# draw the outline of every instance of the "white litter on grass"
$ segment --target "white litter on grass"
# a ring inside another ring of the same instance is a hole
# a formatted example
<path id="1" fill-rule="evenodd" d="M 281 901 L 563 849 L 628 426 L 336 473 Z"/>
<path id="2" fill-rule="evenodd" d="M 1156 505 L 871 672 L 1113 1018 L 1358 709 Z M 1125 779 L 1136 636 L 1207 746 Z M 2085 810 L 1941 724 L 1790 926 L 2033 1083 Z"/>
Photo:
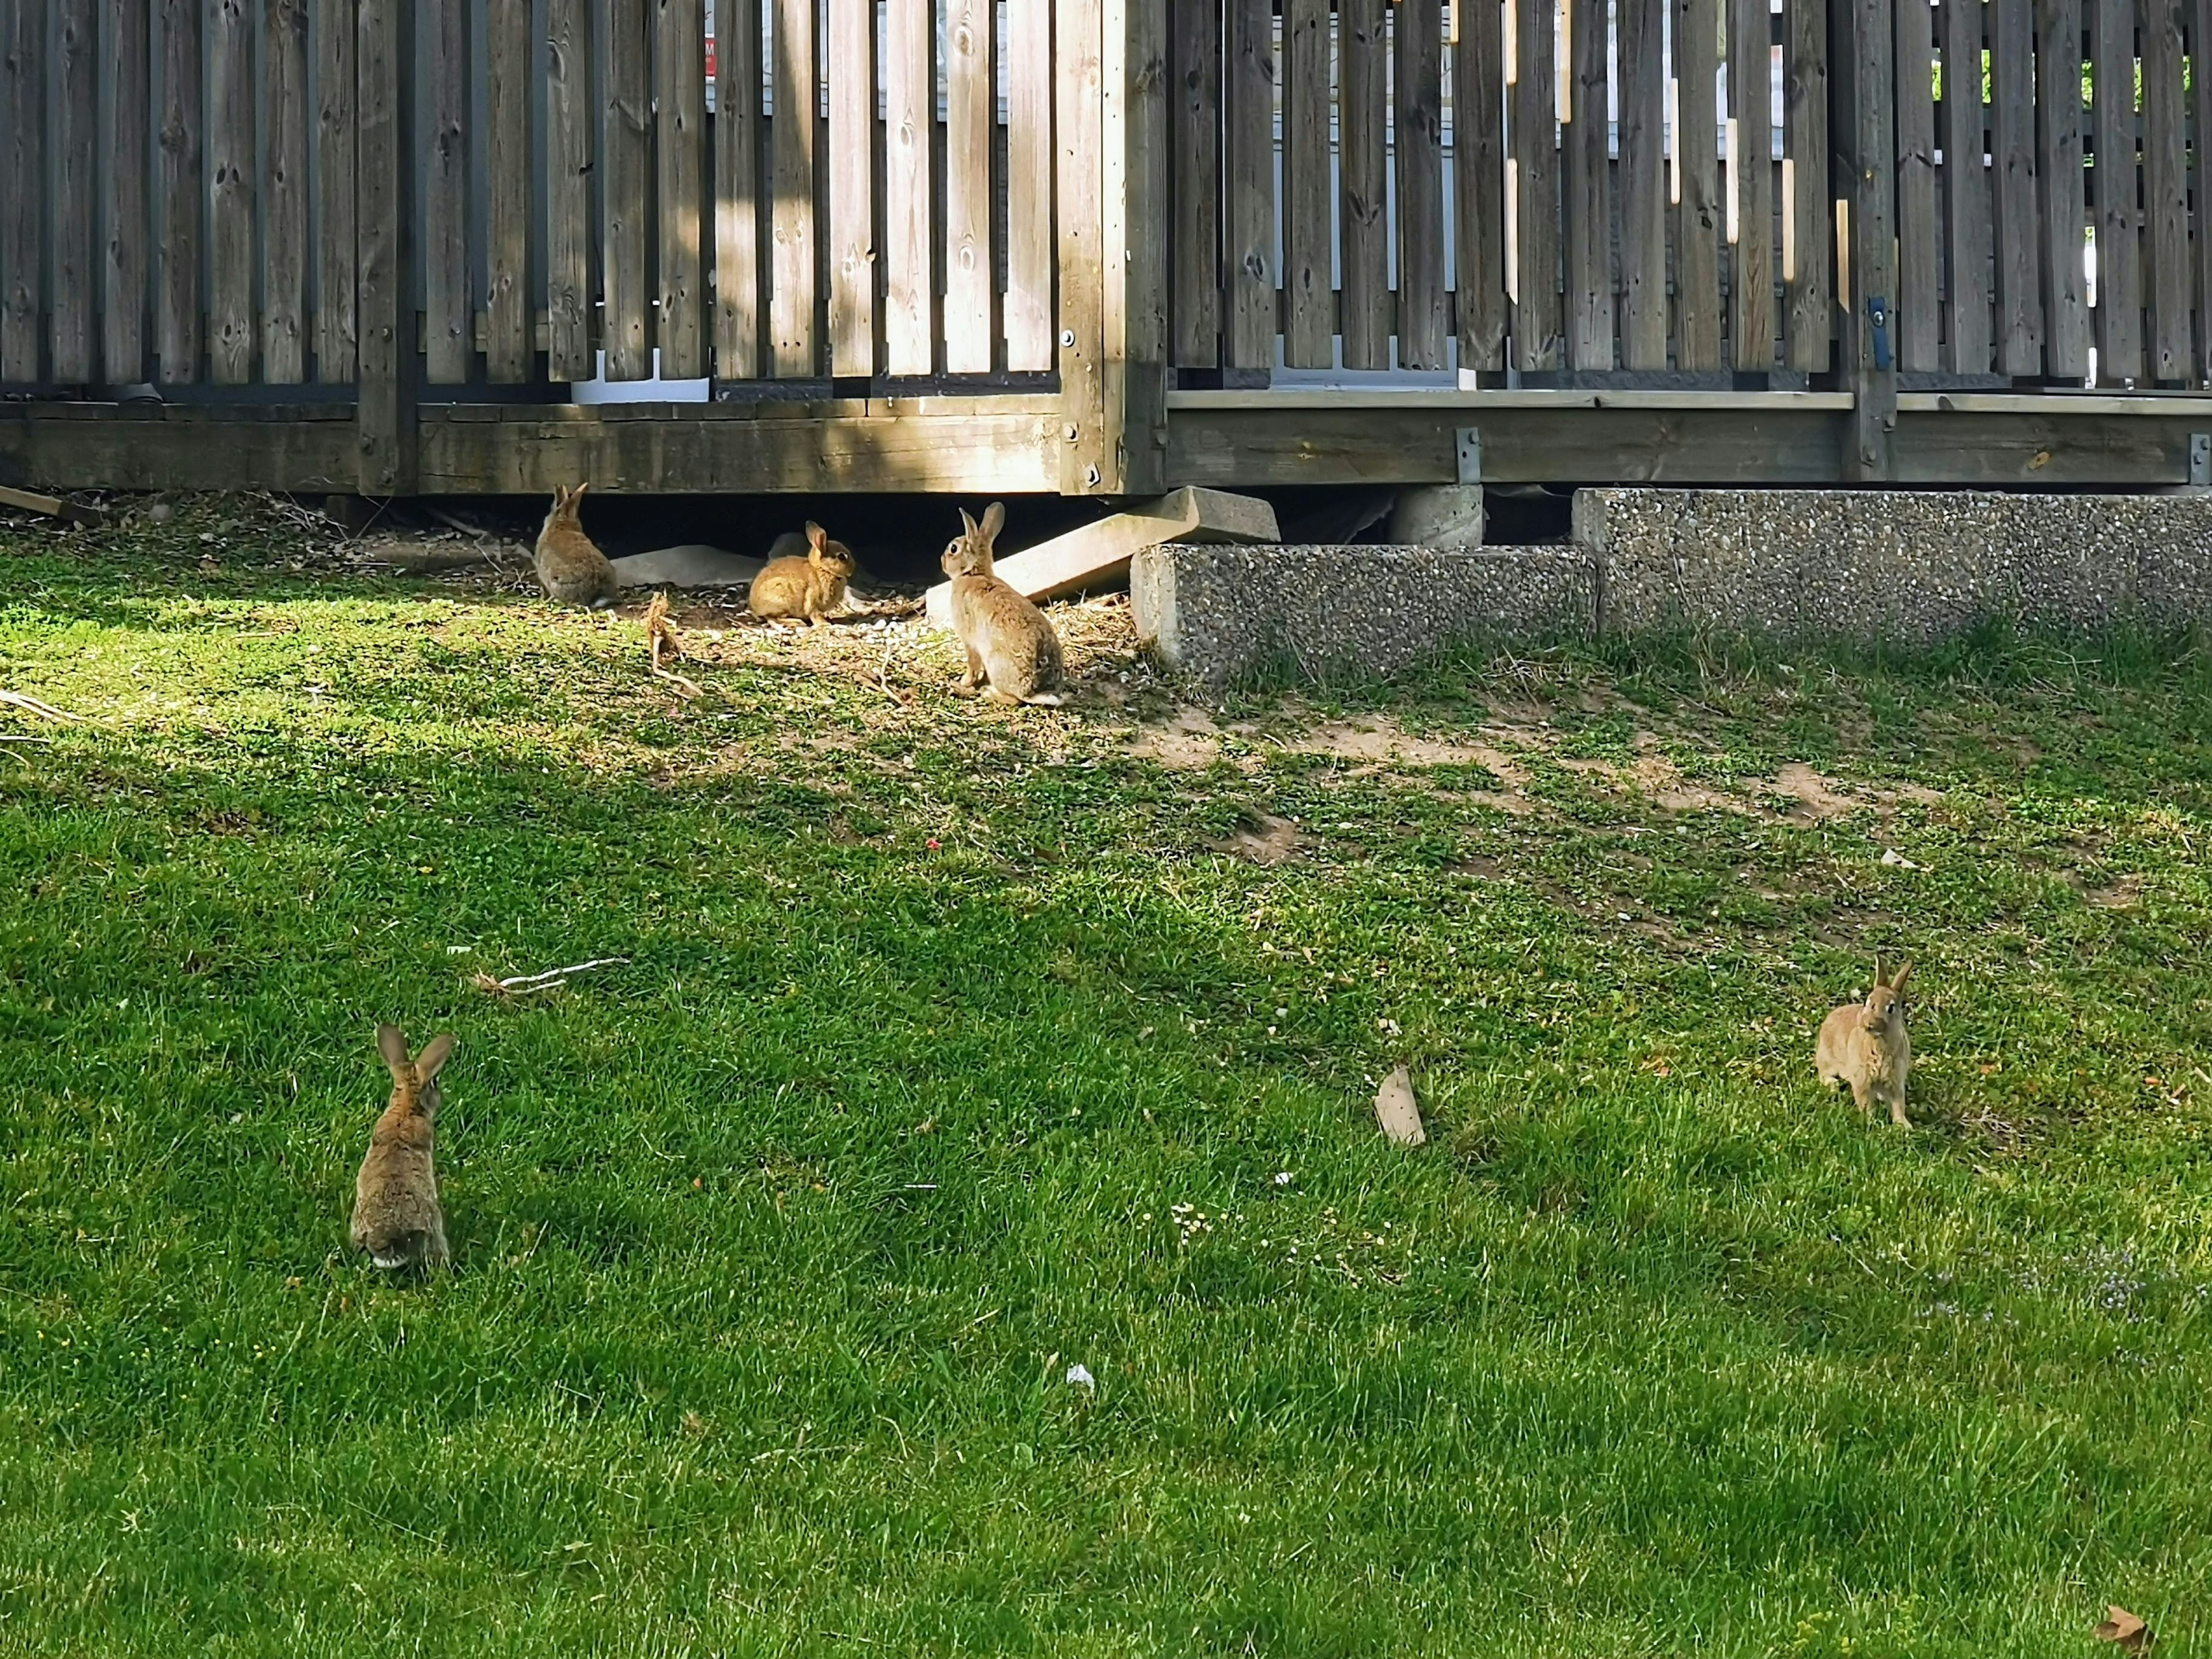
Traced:
<path id="1" fill-rule="evenodd" d="M 1294 1180 L 1293 1173 L 1289 1171 L 1279 1171 L 1273 1177 L 1274 1183 L 1278 1186 L 1287 1186 Z"/>
<path id="2" fill-rule="evenodd" d="M 1094 1376 L 1085 1366 L 1079 1363 L 1069 1365 L 1066 1372 L 1065 1382 L 1071 1386 L 1080 1387 L 1095 1392 L 1096 1383 Z"/>
<path id="3" fill-rule="evenodd" d="M 1908 870 L 1918 870 L 1923 867 L 1893 849 L 1885 849 L 1880 861 L 1883 866 Z"/>

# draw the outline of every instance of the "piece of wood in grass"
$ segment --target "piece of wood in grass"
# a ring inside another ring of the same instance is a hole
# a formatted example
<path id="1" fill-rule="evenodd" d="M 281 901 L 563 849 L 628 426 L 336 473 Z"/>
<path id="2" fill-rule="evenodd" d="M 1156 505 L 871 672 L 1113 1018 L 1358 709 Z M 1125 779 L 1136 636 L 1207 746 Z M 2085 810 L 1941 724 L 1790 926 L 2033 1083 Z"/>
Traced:
<path id="1" fill-rule="evenodd" d="M 2154 1637 L 2144 1620 L 2118 1605 L 2108 1605 L 2108 1618 L 2095 1626 L 2092 1633 L 2095 1639 L 2112 1642 L 2130 1654 L 2142 1654 L 2149 1650 Z"/>
<path id="2" fill-rule="evenodd" d="M 61 519 L 68 522 L 93 526 L 104 522 L 106 515 L 101 510 L 66 501 L 56 497 L 0 485 L 0 504 Z"/>
<path id="3" fill-rule="evenodd" d="M 1376 1116 L 1383 1134 L 1395 1145 L 1408 1147 L 1423 1146 L 1427 1139 L 1407 1067 L 1400 1066 L 1385 1079 L 1376 1097 Z"/>

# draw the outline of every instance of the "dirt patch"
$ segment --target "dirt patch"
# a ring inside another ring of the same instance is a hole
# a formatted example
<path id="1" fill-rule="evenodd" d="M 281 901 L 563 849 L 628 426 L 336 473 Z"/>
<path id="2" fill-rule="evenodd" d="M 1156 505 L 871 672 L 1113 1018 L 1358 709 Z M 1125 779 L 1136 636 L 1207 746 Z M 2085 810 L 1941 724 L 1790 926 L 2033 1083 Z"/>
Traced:
<path id="1" fill-rule="evenodd" d="M 1262 814 L 1241 825 L 1227 838 L 1212 844 L 1216 850 L 1243 858 L 1261 866 L 1276 866 L 1298 856 L 1304 839 L 1297 826 L 1285 818 Z"/>
<path id="2" fill-rule="evenodd" d="M 1176 708 L 1164 724 L 1141 726 L 1130 741 L 1129 752 L 1138 758 L 1150 759 L 1173 770 L 1202 770 L 1220 758 L 1224 734 L 1203 709 L 1190 705 Z"/>
<path id="3" fill-rule="evenodd" d="M 1828 821 L 1856 811 L 1861 804 L 1838 791 L 1835 785 L 1808 763 L 1794 763 L 1783 766 L 1772 779 L 1759 781 L 1757 787 L 1766 793 L 1781 796 L 1797 803 L 1789 816 L 1814 822 Z"/>
<path id="4" fill-rule="evenodd" d="M 2136 908 L 2141 899 L 2141 881 L 2139 877 L 2130 875 L 2113 884 L 2085 890 L 2083 896 L 2091 907 L 2106 909 L 2129 909 Z"/>

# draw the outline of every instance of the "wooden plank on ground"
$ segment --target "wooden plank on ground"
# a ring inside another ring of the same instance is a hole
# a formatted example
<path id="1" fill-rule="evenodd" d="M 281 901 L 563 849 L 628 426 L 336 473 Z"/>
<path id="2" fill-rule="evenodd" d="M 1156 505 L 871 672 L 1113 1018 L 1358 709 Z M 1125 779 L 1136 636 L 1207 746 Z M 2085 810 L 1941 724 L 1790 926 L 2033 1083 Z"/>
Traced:
<path id="1" fill-rule="evenodd" d="M 708 374 L 708 335 L 705 315 L 708 302 L 701 233 L 705 182 L 706 125 L 702 0 L 655 0 L 653 73 L 657 169 L 658 284 L 659 307 L 655 336 L 659 374 L 665 379 L 697 380 Z"/>
<path id="2" fill-rule="evenodd" d="M 97 29 L 95 0 L 60 0 L 56 21 L 53 85 L 56 104 L 52 307 L 50 374 L 58 384 L 88 385 L 94 379 L 94 210 L 98 195 L 95 171 L 97 92 Z"/>
<path id="3" fill-rule="evenodd" d="M 2198 220 L 2193 246 L 2199 316 L 2199 378 L 2212 381 L 2212 0 L 2191 0 L 2189 17 L 2192 66 L 2205 64 L 2207 72 L 2191 75 L 2191 100 L 2193 131 L 2199 137 L 2192 146 L 2193 201 L 2197 204 Z"/>
<path id="4" fill-rule="evenodd" d="M 9 184 L 0 194 L 0 380 L 27 383 L 42 379 L 44 214 L 45 7 L 17 2 L 0 24 L 0 119 L 5 122 L 0 173 Z"/>
<path id="5" fill-rule="evenodd" d="M 1731 273 L 1731 362 L 1739 372 L 1765 372 L 1775 364 L 1775 333 L 1771 88 L 1770 11 L 1767 0 L 1731 0 L 1729 76 L 1730 150 L 1729 169 L 1735 203 L 1735 251 Z"/>
<path id="6" fill-rule="evenodd" d="M 1826 66 L 1829 29 L 1826 0 L 1785 0 L 1784 124 L 1785 136 L 1784 363 L 1792 369 L 1822 374 L 1832 368 L 1833 333 L 1832 270 L 1832 193 L 1830 185 L 1829 100 Z"/>
<path id="7" fill-rule="evenodd" d="M 1676 217 L 1677 366 L 1684 370 L 1711 371 L 1723 368 L 1719 251 L 1725 228 L 1725 208 L 1719 179 L 1717 87 L 1720 0 L 1676 0 L 1675 58 L 1679 189 Z"/>
<path id="8" fill-rule="evenodd" d="M 307 380 L 307 300 L 308 210 L 307 0 L 266 0 L 264 15 L 263 58 L 265 94 L 264 125 L 264 180 L 261 379 L 270 384 L 296 384 Z"/>
<path id="9" fill-rule="evenodd" d="M 1443 166 L 1443 0 L 1400 0 L 1394 12 L 1395 110 L 1398 187 L 1398 365 L 1408 370 L 1440 370 L 1449 367 Z"/>
<path id="10" fill-rule="evenodd" d="M 2089 0 L 2094 15 L 2092 94 L 2094 159 L 2088 182 L 2094 196 L 2097 284 L 2098 374 L 2100 383 L 2142 380 L 2145 371 L 2136 129 L 2133 0 Z"/>
<path id="11" fill-rule="evenodd" d="M 1895 322 L 1899 368 L 1910 371 L 1933 371 L 1938 367 L 1940 333 L 1940 270 L 1942 251 L 1938 217 L 1933 70 L 1932 21 L 1929 0 L 1894 0 L 1894 49 L 1897 61 L 1896 122 L 1899 270 Z"/>
<path id="12" fill-rule="evenodd" d="M 926 376 L 933 369 L 935 269 L 933 242 L 933 175 L 931 148 L 935 103 L 933 54 L 933 22 L 930 0 L 889 0 L 884 73 L 885 120 L 885 368 L 893 375 Z"/>
<path id="13" fill-rule="evenodd" d="M 1389 368 L 1393 305 L 1389 266 L 1388 156 L 1387 11 L 1383 0 L 1339 0 L 1337 15 L 1340 283 L 1341 295 L 1339 320 L 1343 365 L 1349 369 Z"/>
<path id="14" fill-rule="evenodd" d="M 995 122 L 994 8 L 990 0 L 947 0 L 945 83 L 944 342 L 945 371 L 953 374 L 987 373 L 993 368 L 994 294 L 992 150 Z"/>
<path id="15" fill-rule="evenodd" d="M 2175 382 L 2190 379 L 2192 357 L 2192 282 L 2190 264 L 2184 73 L 2183 0 L 2142 0 L 2141 40 L 2147 272 L 2146 295 L 2149 311 L 2148 374 L 2155 381 Z"/>
<path id="16" fill-rule="evenodd" d="M 118 159 L 112 169 L 107 198 L 102 264 L 103 376 L 110 385 L 127 385 L 147 379 L 147 289 L 149 63 L 149 0 L 108 0 L 106 73 L 111 91 L 104 142 L 110 155 Z"/>
<path id="17" fill-rule="evenodd" d="M 649 379 L 653 367 L 648 278 L 652 118 L 645 0 L 606 0 L 605 16 L 608 33 L 605 93 L 605 154 L 602 193 L 603 321 L 601 339 L 605 375 L 611 382 Z"/>
<path id="18" fill-rule="evenodd" d="M 1453 0 L 1456 32 L 1453 45 L 1453 145 L 1455 234 L 1455 307 L 1461 368 L 1494 373 L 1504 368 L 1508 318 L 1504 278 L 1505 259 L 1504 141 L 1503 9 L 1498 0 Z M 1662 347 L 1665 331 L 1663 280 L 1660 295 Z"/>
<path id="19" fill-rule="evenodd" d="M 411 493 L 416 476 L 413 317 L 405 304 L 402 258 L 410 146 L 401 123 L 405 80 L 413 68 L 405 0 L 358 0 L 356 82 L 358 383 L 356 406 L 359 492 L 374 497 Z"/>
<path id="20" fill-rule="evenodd" d="M 2034 171 L 2033 38 L 2032 0 L 1990 0 L 1990 86 L 1994 194 L 1993 229 L 1996 250 L 1996 359 L 2000 373 L 2034 376 L 2041 372 L 2041 311 L 2039 272 L 2038 191 Z"/>
<path id="21" fill-rule="evenodd" d="M 255 85 L 252 72 L 252 21 L 246 0 L 215 0 L 210 11 L 209 339 L 211 375 L 216 384 L 246 384 L 253 379 L 257 335 L 254 260 Z"/>
<path id="22" fill-rule="evenodd" d="M 2037 68 L 2037 166 L 2041 227 L 2040 265 L 2045 313 L 2045 372 L 2053 378 L 2081 379 L 2087 374 L 2089 331 L 2084 263 L 2086 219 L 2082 145 L 2081 0 L 2034 0 Z M 1966 0 L 1944 0 L 1947 5 L 1964 4 Z"/>
<path id="23" fill-rule="evenodd" d="M 827 63 L 829 72 L 828 169 L 830 204 L 828 309 L 831 372 L 837 376 L 866 377 L 875 374 L 876 301 L 874 141 L 876 125 L 876 8 L 873 0 L 829 0 Z"/>
<path id="24" fill-rule="evenodd" d="M 1611 270 L 1611 216 L 1608 155 L 1607 0 L 1571 0 L 1568 14 L 1569 101 L 1561 112 L 1567 223 L 1565 277 L 1570 362 L 1577 369 L 1607 371 L 1613 366 L 1614 312 Z M 1765 0 L 1741 0 L 1763 8 Z"/>
<path id="25" fill-rule="evenodd" d="M 486 13 L 486 171 L 488 187 L 486 228 L 486 375 L 492 383 L 520 383 L 532 379 L 535 356 L 535 327 L 527 276 L 532 164 L 535 152 L 531 117 L 532 43 L 529 9 L 520 5 L 494 6 Z"/>
<path id="26" fill-rule="evenodd" d="M 1960 374 L 1989 373 L 1993 346 L 1991 211 L 1986 155 L 1983 70 L 1984 0 L 1943 0 L 1943 91 L 1942 111 L 1948 300 L 1947 316 L 1948 367 Z"/>
<path id="27" fill-rule="evenodd" d="M 1623 302 L 1621 356 L 1623 367 L 1631 370 L 1660 370 L 1668 368 L 1668 253 L 1665 228 L 1668 198 L 1664 26 L 1666 0 L 1620 0 L 1620 205 Z"/>
<path id="28" fill-rule="evenodd" d="M 161 380 L 168 384 L 192 384 L 199 380 L 204 339 L 200 282 L 202 190 L 202 41 L 199 0 L 160 0 L 162 38 L 160 149 L 161 197 L 156 340 Z M 14 177 L 29 176 L 12 167 Z"/>
<path id="29" fill-rule="evenodd" d="M 757 377 L 763 366 L 760 240 L 763 199 L 760 185 L 762 100 L 761 26 L 757 0 L 716 0 L 717 60 L 714 183 L 715 312 L 715 374 L 726 381 Z"/>
<path id="30" fill-rule="evenodd" d="M 1285 54 L 1288 59 L 1282 123 L 1285 184 L 1284 212 L 1285 286 L 1287 309 L 1284 322 L 1285 362 L 1293 368 L 1331 367 L 1335 330 L 1330 177 L 1330 14 L 1328 0 L 1283 0 Z"/>
<path id="31" fill-rule="evenodd" d="M 1076 495 L 1103 487 L 1110 447 L 1119 435 L 1106 429 L 1104 249 L 1103 28 L 1100 0 L 1054 0 L 1054 126 L 1056 133 L 1059 319 L 1061 330 L 1058 357 L 1062 416 L 1059 472 L 1062 493 Z"/>
<path id="32" fill-rule="evenodd" d="M 1213 367 L 1220 362 L 1222 210 L 1221 173 L 1222 100 L 1221 6 L 1196 0 L 1172 0 L 1170 23 L 1172 244 L 1171 250 L 1170 362 L 1180 366 Z"/>
<path id="33" fill-rule="evenodd" d="M 1559 0 L 1510 0 L 1516 14 L 1516 76 L 1512 137 L 1515 192 L 1516 264 L 1513 315 L 1514 356 L 1516 367 L 1524 370 L 1555 368 L 1559 365 L 1562 348 L 1559 278 L 1560 211 L 1555 26 Z"/>
<path id="34" fill-rule="evenodd" d="M 594 163 L 596 105 L 592 82 L 592 12 L 590 0 L 548 0 L 547 119 L 547 217 L 548 377 L 556 381 L 589 381 L 597 375 L 592 325 L 596 285 L 592 271 L 592 228 L 591 188 Z M 717 0 L 720 7 L 742 3 L 742 0 Z"/>
<path id="35" fill-rule="evenodd" d="M 1279 321 L 1276 295 L 1279 270 L 1275 247 L 1276 187 L 1274 138 L 1276 66 L 1272 0 L 1227 0 L 1226 124 L 1224 258 L 1227 287 L 1224 362 L 1233 367 L 1267 368 L 1272 362 Z"/>

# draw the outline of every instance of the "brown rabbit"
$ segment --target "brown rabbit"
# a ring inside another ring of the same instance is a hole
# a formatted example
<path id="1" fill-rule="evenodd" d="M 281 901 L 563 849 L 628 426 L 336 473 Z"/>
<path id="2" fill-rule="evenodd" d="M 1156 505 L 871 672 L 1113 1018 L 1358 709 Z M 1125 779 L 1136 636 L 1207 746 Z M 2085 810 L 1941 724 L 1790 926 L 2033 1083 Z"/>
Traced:
<path id="1" fill-rule="evenodd" d="M 1004 700 L 1044 706 L 1060 706 L 1064 670 L 1060 643 L 1049 622 L 1035 605 L 994 573 L 993 544 L 1006 520 L 1003 502 L 989 506 L 981 524 L 962 509 L 964 533 L 948 545 L 940 563 L 950 580 L 953 628 L 966 651 L 968 667 L 960 687 L 972 690 L 980 680 L 987 683 L 988 694 Z"/>
<path id="2" fill-rule="evenodd" d="M 568 490 L 556 485 L 553 502 L 535 545 L 532 566 L 546 595 L 556 602 L 603 609 L 613 605 L 619 583 L 611 563 L 584 532 L 580 522 L 580 501 L 589 485 L 583 483 Z"/>
<path id="3" fill-rule="evenodd" d="M 1893 1125 L 1910 1127 L 1905 1110 L 1905 1088 L 1911 1065 L 1911 1044 L 1906 1028 L 1903 991 L 1912 966 L 1909 961 L 1886 983 L 1877 958 L 1875 983 L 1864 1002 L 1835 1008 L 1822 1022 L 1816 1045 L 1816 1070 L 1822 1085 L 1848 1084 L 1862 1112 L 1869 1112 L 1875 1100 L 1887 1102 Z"/>
<path id="4" fill-rule="evenodd" d="M 440 1034 L 410 1062 L 402 1031 L 386 1024 L 378 1027 L 378 1046 L 394 1080 L 390 1102 L 374 1128 L 371 1146 L 359 1173 L 349 1237 L 353 1249 L 367 1251 L 379 1268 L 447 1266 L 449 1254 L 433 1164 L 434 1129 L 441 1099 L 435 1079 L 453 1048 L 453 1036 Z"/>
<path id="5" fill-rule="evenodd" d="M 749 605 L 754 614 L 762 617 L 804 619 L 809 625 L 818 625 L 822 617 L 841 607 L 845 599 L 848 582 L 857 568 L 857 561 L 848 547 L 828 538 L 823 527 L 811 521 L 805 525 L 805 554 L 781 551 L 798 539 L 787 532 L 775 543 L 771 559 L 754 579 L 749 592 Z"/>

